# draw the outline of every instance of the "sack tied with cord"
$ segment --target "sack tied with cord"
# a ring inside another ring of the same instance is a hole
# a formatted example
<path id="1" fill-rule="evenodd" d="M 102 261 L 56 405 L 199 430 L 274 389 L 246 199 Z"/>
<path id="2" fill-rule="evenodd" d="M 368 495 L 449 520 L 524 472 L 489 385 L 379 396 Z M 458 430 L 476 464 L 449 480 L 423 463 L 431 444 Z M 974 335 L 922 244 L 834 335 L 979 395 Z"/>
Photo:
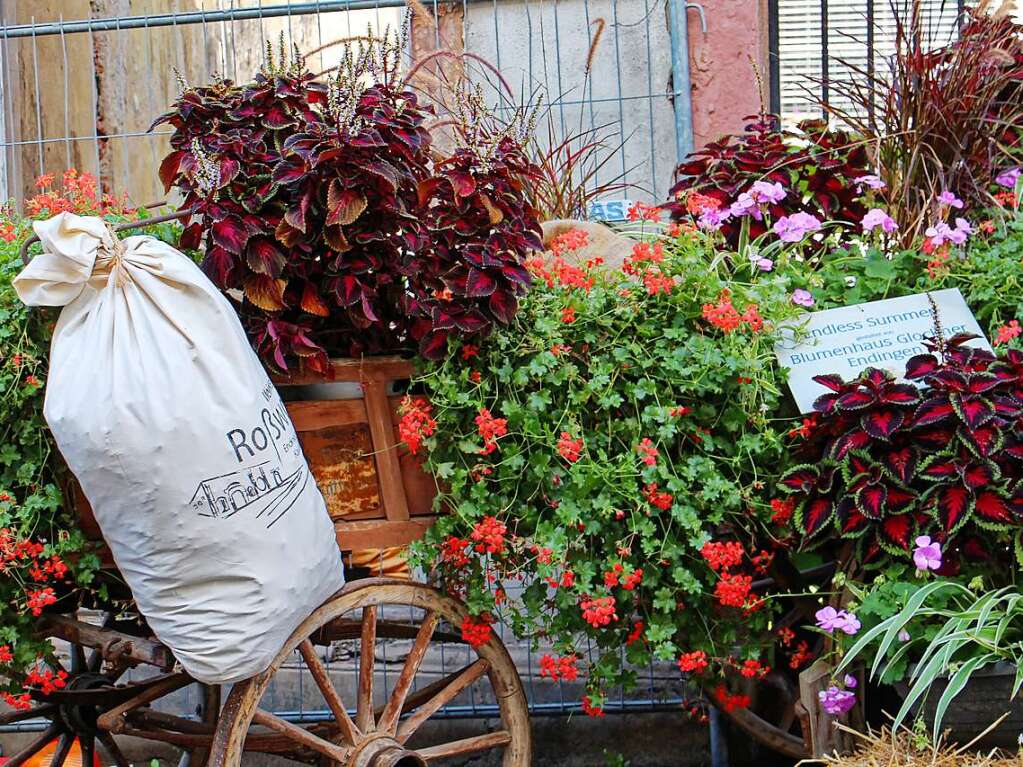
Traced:
<path id="1" fill-rule="evenodd" d="M 116 562 L 150 627 L 192 677 L 206 683 L 233 683 L 264 670 L 299 622 L 343 585 L 342 564 L 332 524 L 283 403 L 251 348 L 233 307 L 188 257 L 149 235 L 118 240 L 102 219 L 64 213 L 34 225 L 44 249 L 13 282 L 20 298 L 30 306 L 63 306 L 53 337 L 44 413 L 60 450 L 81 485 Z"/>

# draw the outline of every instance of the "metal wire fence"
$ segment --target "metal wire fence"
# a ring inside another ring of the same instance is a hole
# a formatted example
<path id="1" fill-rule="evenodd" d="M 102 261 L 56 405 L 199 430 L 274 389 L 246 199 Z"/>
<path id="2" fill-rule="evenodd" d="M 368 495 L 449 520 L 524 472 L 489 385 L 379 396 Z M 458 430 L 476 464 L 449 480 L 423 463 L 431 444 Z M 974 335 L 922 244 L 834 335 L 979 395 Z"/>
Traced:
<path id="1" fill-rule="evenodd" d="M 246 82 L 262 62 L 263 41 L 283 35 L 306 55 L 311 71 L 324 72 L 337 64 L 344 40 L 400 25 L 406 12 L 405 0 L 290 0 L 286 3 L 258 0 L 135 0 L 129 14 L 77 19 L 63 18 L 59 1 L 30 4 L 27 17 L 5 18 L 0 31 L 0 149 L 0 191 L 6 197 L 24 197 L 36 176 L 73 167 L 98 175 L 105 192 L 126 193 L 138 204 L 163 198 L 156 169 L 167 150 L 167 129 L 148 130 L 153 119 L 167 108 L 179 92 L 175 71 L 190 83 L 209 82 L 216 74 Z M 493 65 L 513 91 L 487 89 L 496 108 L 511 108 L 542 91 L 546 96 L 551 137 L 599 134 L 606 142 L 593 183 L 595 187 L 614 181 L 623 185 L 619 195 L 649 201 L 664 199 L 679 157 L 692 147 L 685 9 L 699 6 L 673 0 L 425 0 L 433 25 L 416 16 L 409 59 L 438 48 L 472 54 Z M 127 0 L 110 0 L 93 6 L 130 8 Z"/>
<path id="2" fill-rule="evenodd" d="M 160 161 L 168 149 L 167 130 L 148 128 L 178 95 L 177 75 L 192 83 L 208 82 L 218 75 L 245 82 L 261 64 L 265 41 L 282 35 L 302 51 L 312 72 L 326 72 L 338 63 L 344 40 L 403 24 L 406 0 L 324 0 L 265 4 L 260 0 L 138 0 L 130 4 L 131 13 L 88 18 L 63 18 L 59 3 L 33 5 L 27 18 L 4 17 L 0 35 L 0 194 L 24 199 L 37 176 L 74 167 L 97 175 L 104 192 L 127 195 L 138 204 L 165 197 L 157 176 Z M 676 0 L 426 0 L 433 24 L 414 24 L 408 60 L 438 48 L 471 53 L 491 63 L 512 88 L 503 90 L 484 78 L 483 84 L 496 109 L 512 109 L 542 90 L 547 96 L 548 139 L 599 133 L 606 141 L 592 185 L 621 184 L 616 196 L 657 202 L 664 198 L 680 155 L 691 150 L 692 134 L 688 87 L 675 88 L 673 83 L 689 84 L 685 2 Z M 581 685 L 539 680 L 538 649 L 498 627 L 519 668 L 534 715 L 566 715 L 580 710 Z M 635 670 L 641 682 L 634 694 L 619 690 L 608 698 L 606 712 L 620 713 L 678 708 L 687 696 L 676 669 L 655 665 Z M 304 665 L 300 661 L 270 692 L 269 708 L 293 722 L 310 722 L 330 715 Z M 448 718 L 485 718 L 497 715 L 497 704 L 473 685 L 442 710 Z M 448 675 L 464 664 L 467 647 L 439 645 L 428 657 L 417 685 Z M 401 669 L 402 642 L 381 642 L 378 690 L 384 695 Z M 327 652 L 328 669 L 340 679 L 356 679 L 357 659 L 342 641 Z M 195 712 L 200 696 L 187 688 L 170 703 L 179 712 Z M 127 0 L 92 5 L 129 8 Z M 11 729 L 34 729 L 38 722 L 22 722 Z M 593 647 L 578 652 L 592 660 Z"/>

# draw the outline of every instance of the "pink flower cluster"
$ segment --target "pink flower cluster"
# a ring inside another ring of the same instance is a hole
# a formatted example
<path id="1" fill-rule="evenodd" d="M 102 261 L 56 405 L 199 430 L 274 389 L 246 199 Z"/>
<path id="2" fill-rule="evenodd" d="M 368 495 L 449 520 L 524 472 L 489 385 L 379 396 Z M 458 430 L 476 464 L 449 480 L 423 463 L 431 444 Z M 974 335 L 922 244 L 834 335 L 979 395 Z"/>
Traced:
<path id="1" fill-rule="evenodd" d="M 827 606 L 815 613 L 817 626 L 828 633 L 839 630 L 851 636 L 856 634 L 861 629 L 861 624 L 855 614 L 842 610 L 837 610 L 833 607 Z"/>

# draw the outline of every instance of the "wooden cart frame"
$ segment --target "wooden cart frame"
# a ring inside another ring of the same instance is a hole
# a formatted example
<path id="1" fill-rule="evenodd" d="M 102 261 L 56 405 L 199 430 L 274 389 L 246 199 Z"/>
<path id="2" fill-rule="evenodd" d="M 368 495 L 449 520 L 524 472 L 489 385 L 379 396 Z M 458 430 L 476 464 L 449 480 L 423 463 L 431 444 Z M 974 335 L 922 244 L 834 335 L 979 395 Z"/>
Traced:
<path id="1" fill-rule="evenodd" d="M 33 690 L 33 709 L 0 714 L 0 725 L 41 717 L 50 721 L 47 729 L 7 762 L 8 767 L 18 767 L 57 738 L 53 767 L 63 766 L 75 741 L 81 745 L 82 763 L 91 766 L 97 743 L 119 767 L 129 764 L 115 736 L 133 736 L 172 744 L 186 751 L 183 761 L 192 766 L 238 767 L 246 750 L 276 754 L 307 763 L 347 767 L 420 767 L 443 759 L 501 749 L 505 767 L 524 767 L 531 763 L 531 740 L 526 699 L 513 661 L 498 637 L 470 650 L 476 658 L 458 670 L 415 690 L 412 684 L 432 642 L 465 644 L 459 629 L 468 612 L 462 603 L 428 586 L 405 580 L 370 578 L 352 581 L 318 608 L 294 632 L 265 671 L 232 687 L 222 702 L 220 687 L 203 685 L 203 704 L 200 718 L 184 718 L 152 709 L 153 703 L 196 681 L 177 668 L 171 651 L 146 633 L 143 623 L 127 624 L 112 614 L 99 626 L 59 614 L 43 616 L 38 625 L 39 636 L 61 640 L 71 645 L 67 687 L 47 693 Z M 420 537 L 434 520 L 431 508 L 435 487 L 411 456 L 400 454 L 396 431 L 398 397 L 389 393 L 393 384 L 411 377 L 412 364 L 397 358 L 334 361 L 334 381 L 360 383 L 364 397 L 357 399 L 287 403 L 302 443 L 336 429 L 367 433 L 370 452 L 350 452 L 342 470 L 371 466 L 378 490 L 361 494 L 358 511 L 334 519 L 339 542 L 346 550 L 402 545 Z M 424 742 L 420 728 L 472 684 L 489 684 L 500 715 L 496 728 L 478 735 L 435 743 Z M 308 725 L 292 723 L 259 706 L 282 666 L 299 656 L 321 693 L 330 718 Z M 358 689 L 355 701 L 344 701 L 333 684 L 323 659 L 323 648 L 340 639 L 358 642 Z M 385 639 L 412 639 L 411 648 L 384 704 L 374 701 L 375 646 Z M 120 682 L 125 671 L 136 666 L 150 666 L 155 675 L 138 682 Z M 297 376 L 277 381 L 283 386 L 324 382 L 323 377 Z M 86 505 L 80 503 L 83 530 L 98 530 Z M 396 606 L 406 609 L 410 621 L 388 620 L 387 609 Z M 321 483 L 330 508 L 333 488 Z"/>

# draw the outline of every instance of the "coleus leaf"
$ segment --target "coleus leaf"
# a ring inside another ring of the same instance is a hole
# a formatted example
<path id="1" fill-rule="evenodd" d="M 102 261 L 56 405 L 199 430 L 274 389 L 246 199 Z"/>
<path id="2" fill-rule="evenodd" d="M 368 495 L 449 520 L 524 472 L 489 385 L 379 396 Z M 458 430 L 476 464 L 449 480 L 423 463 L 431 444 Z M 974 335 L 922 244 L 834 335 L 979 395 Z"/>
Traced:
<path id="1" fill-rule="evenodd" d="M 986 459 L 1001 449 L 1004 442 L 1004 438 L 1001 430 L 989 424 L 975 429 L 971 429 L 961 425 L 957 432 L 963 443 L 975 456 Z"/>
<path id="2" fill-rule="evenodd" d="M 849 451 L 864 448 L 870 441 L 870 437 L 867 432 L 860 428 L 856 428 L 849 431 L 835 439 L 830 448 L 829 453 L 830 457 L 836 460 L 842 460 Z"/>
<path id="3" fill-rule="evenodd" d="M 975 502 L 975 513 L 978 524 L 986 523 L 1001 526 L 1014 523 L 1013 514 L 1008 501 L 1000 494 L 994 491 L 987 490 L 977 494 Z"/>
<path id="4" fill-rule="evenodd" d="M 502 290 L 496 290 L 489 296 L 489 306 L 495 317 L 500 323 L 507 324 L 511 322 L 518 308 L 518 303 L 514 294 L 508 290 L 500 289 Z"/>
<path id="5" fill-rule="evenodd" d="M 887 500 L 887 488 L 880 484 L 868 484 L 858 491 L 855 498 L 857 509 L 866 517 L 873 520 L 879 520 L 884 516 Z"/>
<path id="6" fill-rule="evenodd" d="M 957 415 L 970 429 L 976 429 L 994 417 L 995 412 L 992 404 L 985 399 L 974 395 L 964 395 L 955 391 L 948 397 Z"/>
<path id="7" fill-rule="evenodd" d="M 879 542 L 887 548 L 892 548 L 908 552 L 916 525 L 913 516 L 909 514 L 887 516 L 878 527 Z"/>
<path id="8" fill-rule="evenodd" d="M 231 216 L 216 222 L 212 225 L 211 232 L 214 242 L 229 253 L 240 256 L 249 238 L 249 231 L 240 219 Z"/>
<path id="9" fill-rule="evenodd" d="M 330 225 L 337 225 L 346 226 L 352 224 L 366 210 L 368 203 L 367 198 L 362 194 L 354 190 L 342 189 L 335 178 L 331 183 L 328 192 L 328 213 L 325 224 Z"/>
<path id="10" fill-rule="evenodd" d="M 919 473 L 923 478 L 935 481 L 948 481 L 959 477 L 959 467 L 956 461 L 950 457 L 939 455 L 927 457 L 920 468 Z"/>
<path id="11" fill-rule="evenodd" d="M 470 267 L 466 281 L 465 290 L 465 295 L 476 297 L 481 297 L 491 295 L 495 290 L 497 286 L 497 281 L 484 271 Z"/>
<path id="12" fill-rule="evenodd" d="M 901 427 L 905 420 L 905 413 L 901 410 L 891 408 L 874 410 L 863 414 L 860 420 L 860 425 L 867 434 L 876 439 L 887 439 L 897 430 Z"/>
<path id="13" fill-rule="evenodd" d="M 885 371 L 878 368 L 867 368 L 861 375 L 858 380 L 872 390 L 877 391 L 881 389 L 885 384 L 891 380 L 891 376 Z"/>
<path id="14" fill-rule="evenodd" d="M 281 310 L 285 308 L 284 297 L 284 292 L 287 284 L 285 280 L 276 279 L 260 274 L 250 275 L 245 281 L 244 288 L 245 297 L 249 302 L 263 310 L 272 312 Z"/>
<path id="15" fill-rule="evenodd" d="M 967 488 L 959 484 L 940 486 L 933 491 L 934 511 L 946 537 L 954 534 L 970 515 L 974 502 L 974 498 Z"/>
<path id="16" fill-rule="evenodd" d="M 821 470 L 816 466 L 804 465 L 798 465 L 785 472 L 779 480 L 780 487 L 788 493 L 808 493 L 816 487 Z"/>
<path id="17" fill-rule="evenodd" d="M 219 288 L 224 289 L 231 287 L 231 277 L 235 269 L 236 263 L 235 257 L 223 248 L 215 245 L 207 249 L 206 255 L 202 263 L 203 270 Z"/>
<path id="18" fill-rule="evenodd" d="M 910 445 L 901 448 L 892 450 L 885 454 L 882 459 L 882 464 L 892 477 L 905 484 L 909 483 L 917 464 L 917 453 Z"/>
<path id="19" fill-rule="evenodd" d="M 870 406 L 876 401 L 876 397 L 872 392 L 862 389 L 858 389 L 841 395 L 838 399 L 836 405 L 838 409 L 847 411 L 852 410 L 859 410 Z"/>
<path id="20" fill-rule="evenodd" d="M 265 274 L 275 278 L 279 277 L 286 263 L 284 255 L 272 241 L 263 237 L 258 237 L 250 240 L 246 249 L 246 262 L 251 270 L 260 274 Z"/>
<path id="21" fill-rule="evenodd" d="M 837 393 L 842 391 L 845 386 L 845 382 L 841 376 L 837 374 L 825 374 L 814 376 L 812 380 L 832 391 Z"/>
<path id="22" fill-rule="evenodd" d="M 821 532 L 834 517 L 835 507 L 832 501 L 826 497 L 816 497 L 806 501 L 797 512 L 795 520 L 805 537 L 811 539 Z"/>
<path id="23" fill-rule="evenodd" d="M 955 410 L 948 396 L 944 394 L 938 394 L 923 401 L 917 408 L 914 414 L 914 426 L 919 427 L 939 423 L 947 419 L 955 414 Z"/>
<path id="24" fill-rule="evenodd" d="M 158 173 L 160 179 L 164 186 L 165 192 L 169 192 L 176 182 L 179 168 L 181 160 L 185 153 L 182 149 L 170 153 L 164 158 L 160 165 Z"/>
<path id="25" fill-rule="evenodd" d="M 303 286 L 303 290 L 300 302 L 300 308 L 305 312 L 317 316 L 325 317 L 329 316 L 330 312 L 329 308 L 321 297 L 315 283 L 310 281 L 306 281 Z"/>
<path id="26" fill-rule="evenodd" d="M 934 372 L 938 369 L 939 365 L 938 359 L 932 354 L 921 354 L 910 358 L 907 363 L 905 377 L 912 380 L 924 377 Z"/>
<path id="27" fill-rule="evenodd" d="M 980 489 L 985 487 L 993 481 L 994 477 L 994 473 L 991 467 L 983 464 L 969 464 L 962 469 L 962 480 L 966 487 L 975 492 Z"/>
<path id="28" fill-rule="evenodd" d="M 920 391 L 917 387 L 910 384 L 890 384 L 882 389 L 879 397 L 879 401 L 886 404 L 903 405 L 916 405 L 921 399 Z"/>

